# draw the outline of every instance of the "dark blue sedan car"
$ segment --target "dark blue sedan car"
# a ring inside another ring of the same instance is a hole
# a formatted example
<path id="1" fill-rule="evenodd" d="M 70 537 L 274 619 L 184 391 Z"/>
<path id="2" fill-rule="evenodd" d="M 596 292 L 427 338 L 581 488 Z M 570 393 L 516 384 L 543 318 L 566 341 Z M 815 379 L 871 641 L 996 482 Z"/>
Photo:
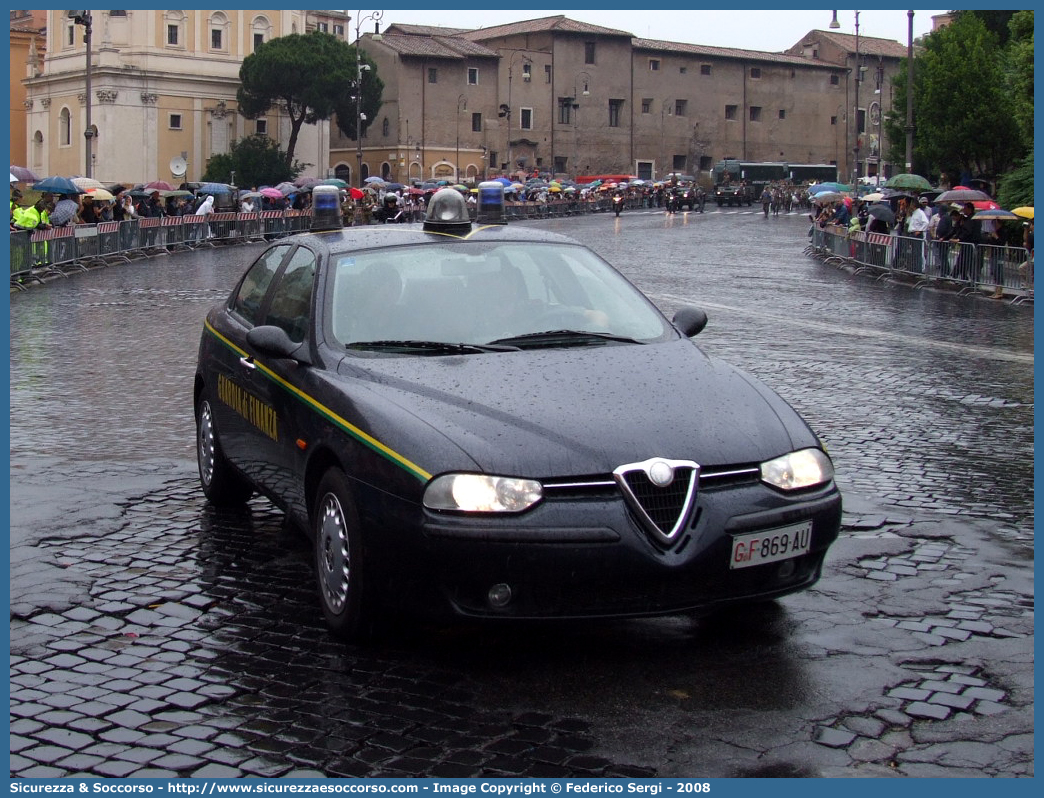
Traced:
<path id="1" fill-rule="evenodd" d="M 239 504 L 259 492 L 281 507 L 312 539 L 320 605 L 330 629 L 344 638 L 361 639 L 391 610 L 434 611 L 451 616 L 509 620 L 648 616 L 707 612 L 731 603 L 765 600 L 806 588 L 819 578 L 825 553 L 840 531 L 841 503 L 830 460 L 818 438 L 791 407 L 760 381 L 705 353 L 691 339 L 707 322 L 702 311 L 686 307 L 669 320 L 623 276 L 590 250 L 563 236 L 497 224 L 472 225 L 460 195 L 451 189 L 435 194 L 424 225 L 380 226 L 290 237 L 269 245 L 204 322 L 194 389 L 199 471 L 204 494 L 215 504 Z"/>

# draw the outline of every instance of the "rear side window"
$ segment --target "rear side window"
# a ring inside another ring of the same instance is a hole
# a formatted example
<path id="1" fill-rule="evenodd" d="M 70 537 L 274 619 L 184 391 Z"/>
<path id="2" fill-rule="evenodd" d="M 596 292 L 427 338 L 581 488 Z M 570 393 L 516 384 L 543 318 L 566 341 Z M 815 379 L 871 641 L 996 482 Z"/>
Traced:
<path id="1" fill-rule="evenodd" d="M 294 343 L 300 343 L 305 339 L 309 326 L 312 290 L 316 268 L 316 258 L 314 253 L 306 247 L 299 247 L 294 253 L 277 285 L 273 290 L 270 305 L 266 315 L 265 323 L 281 327 Z"/>
<path id="2" fill-rule="evenodd" d="M 248 271 L 240 285 L 232 304 L 232 310 L 252 326 L 259 323 L 262 304 L 266 293 L 282 261 L 290 249 L 290 245 L 281 245 L 264 252 Z"/>

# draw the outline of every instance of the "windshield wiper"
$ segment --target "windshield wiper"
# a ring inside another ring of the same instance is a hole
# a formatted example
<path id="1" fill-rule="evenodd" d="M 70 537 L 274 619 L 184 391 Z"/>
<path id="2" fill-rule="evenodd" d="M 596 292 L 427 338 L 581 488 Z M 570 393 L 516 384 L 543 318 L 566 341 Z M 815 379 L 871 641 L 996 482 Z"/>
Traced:
<path id="1" fill-rule="evenodd" d="M 525 344 L 529 343 L 559 345 L 585 345 L 593 343 L 612 342 L 639 344 L 644 342 L 629 337 L 600 332 L 564 329 L 560 329 L 529 333 L 490 341 L 490 345 Z"/>
<path id="2" fill-rule="evenodd" d="M 420 351 L 431 354 L 466 354 L 490 352 L 496 352 L 519 351 L 519 347 L 495 342 L 488 344 L 457 343 L 417 340 L 380 340 L 376 341 L 352 342 L 345 345 L 347 349 L 390 350 L 403 352 Z"/>

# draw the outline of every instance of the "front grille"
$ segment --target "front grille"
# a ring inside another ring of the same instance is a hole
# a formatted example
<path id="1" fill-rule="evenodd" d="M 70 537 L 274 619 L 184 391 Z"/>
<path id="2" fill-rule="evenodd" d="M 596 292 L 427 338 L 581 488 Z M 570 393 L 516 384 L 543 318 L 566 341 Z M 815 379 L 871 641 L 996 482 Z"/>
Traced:
<path id="1" fill-rule="evenodd" d="M 669 486 L 662 488 L 655 486 L 643 471 L 634 471 L 623 474 L 623 478 L 634 497 L 650 520 L 665 537 L 669 537 L 686 509 L 693 469 L 675 469 L 675 480 Z"/>

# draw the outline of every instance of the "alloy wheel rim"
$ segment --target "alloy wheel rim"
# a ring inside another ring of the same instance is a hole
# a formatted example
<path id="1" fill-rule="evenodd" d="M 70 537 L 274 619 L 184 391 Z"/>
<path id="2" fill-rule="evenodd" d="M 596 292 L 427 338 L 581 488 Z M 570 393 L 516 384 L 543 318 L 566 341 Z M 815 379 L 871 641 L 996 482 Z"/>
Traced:
<path id="1" fill-rule="evenodd" d="M 341 612 L 346 604 L 349 586 L 350 565 L 347 538 L 343 512 L 337 497 L 328 493 L 324 498 L 321 506 L 318 548 L 318 562 L 320 582 L 326 604 L 332 612 Z"/>
<path id="2" fill-rule="evenodd" d="M 212 412 L 208 402 L 204 401 L 201 407 L 198 442 L 198 454 L 201 477 L 205 485 L 209 485 L 213 478 L 215 459 L 215 439 Z"/>

